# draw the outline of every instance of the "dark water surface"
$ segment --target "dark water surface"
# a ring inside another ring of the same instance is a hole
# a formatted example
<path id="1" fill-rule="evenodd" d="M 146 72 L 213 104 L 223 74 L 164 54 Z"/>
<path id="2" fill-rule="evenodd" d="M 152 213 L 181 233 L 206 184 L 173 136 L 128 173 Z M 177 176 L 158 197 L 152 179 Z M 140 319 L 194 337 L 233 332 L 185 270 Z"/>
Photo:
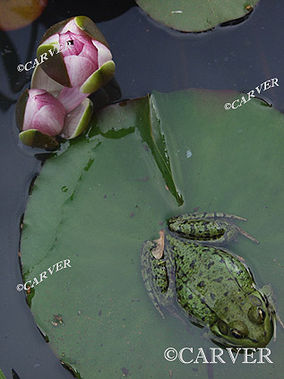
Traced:
<path id="1" fill-rule="evenodd" d="M 1 155 L 0 168 L 1 180 L 0 247 L 1 313 L 0 332 L 1 344 L 0 365 L 7 377 L 11 378 L 11 368 L 15 369 L 21 379 L 56 379 L 72 377 L 60 364 L 38 331 L 25 300 L 24 294 L 16 292 L 16 285 L 22 282 L 18 260 L 19 239 L 20 235 L 19 224 L 26 205 L 30 181 L 40 171 L 41 161 L 35 158 L 32 150 L 21 146 L 18 142 L 17 131 L 14 120 L 14 104 L 20 92 L 29 85 L 31 73 L 17 73 L 17 65 L 34 59 L 37 44 L 45 30 L 51 25 L 68 17 L 83 14 L 89 16 L 97 23 L 109 42 L 117 67 L 116 79 L 120 86 L 123 99 L 140 97 L 153 90 L 165 92 L 188 88 L 231 89 L 248 92 L 269 78 L 278 77 L 280 85 L 265 92 L 265 99 L 284 112 L 284 64 L 283 37 L 284 6 L 281 0 L 262 0 L 249 18 L 241 24 L 217 28 L 206 33 L 190 34 L 180 33 L 161 26 L 150 19 L 130 1 L 81 1 L 74 5 L 66 1 L 51 1 L 41 18 L 28 27 L 7 33 L 0 32 L 0 111 Z"/>

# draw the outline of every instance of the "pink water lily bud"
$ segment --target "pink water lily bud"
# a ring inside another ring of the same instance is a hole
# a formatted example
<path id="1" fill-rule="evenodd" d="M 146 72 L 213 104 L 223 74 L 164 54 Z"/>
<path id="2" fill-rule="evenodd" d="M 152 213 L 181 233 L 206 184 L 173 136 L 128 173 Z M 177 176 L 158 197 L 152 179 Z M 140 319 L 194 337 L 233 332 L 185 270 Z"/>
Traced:
<path id="1" fill-rule="evenodd" d="M 63 129 L 66 112 L 61 102 L 48 92 L 41 89 L 29 89 L 22 96 L 25 100 L 19 106 L 23 115 L 20 119 L 22 122 L 20 126 L 21 130 L 25 131 L 31 129 L 39 130 L 40 132 L 49 136 L 55 136 L 60 134 Z"/>
<path id="2" fill-rule="evenodd" d="M 69 77 L 70 81 L 72 87 L 76 87 L 82 85 L 87 78 L 95 71 L 99 68 L 98 59 L 98 49 L 94 46 L 90 37 L 72 33 L 69 31 L 59 35 L 59 41 L 61 48 L 61 52 L 64 58 L 64 60 Z"/>
<path id="3" fill-rule="evenodd" d="M 104 38 L 95 25 L 87 16 L 78 16 L 57 24 L 48 30 L 43 37 L 43 41 L 39 47 L 37 52 L 37 56 L 42 63 L 42 67 L 48 76 L 65 87 L 77 87 L 82 93 L 92 93 L 108 82 L 114 74 L 115 65 L 112 59 L 112 55 Z"/>

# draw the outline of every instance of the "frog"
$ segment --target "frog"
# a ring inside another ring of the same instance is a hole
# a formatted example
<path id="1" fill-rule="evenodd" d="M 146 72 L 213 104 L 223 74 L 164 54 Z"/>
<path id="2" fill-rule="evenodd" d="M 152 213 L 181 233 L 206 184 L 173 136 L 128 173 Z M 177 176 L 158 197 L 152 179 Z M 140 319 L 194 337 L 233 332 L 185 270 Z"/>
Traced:
<path id="1" fill-rule="evenodd" d="M 276 332 L 276 312 L 271 293 L 271 287 L 268 285 L 258 289 L 252 273 L 243 258 L 232 253 L 227 247 L 228 243 L 236 240 L 238 236 L 242 235 L 255 243 L 259 243 L 255 238 L 240 228 L 235 222 L 247 220 L 243 217 L 220 212 L 204 213 L 192 213 L 171 217 L 167 222 L 167 227 L 160 231 L 160 238 L 144 242 L 141 254 L 141 266 L 143 279 L 146 290 L 154 305 L 164 319 L 166 310 L 178 317 L 199 327 L 207 329 L 207 334 L 214 343 L 221 346 L 235 348 L 258 348 L 265 347 Z"/>

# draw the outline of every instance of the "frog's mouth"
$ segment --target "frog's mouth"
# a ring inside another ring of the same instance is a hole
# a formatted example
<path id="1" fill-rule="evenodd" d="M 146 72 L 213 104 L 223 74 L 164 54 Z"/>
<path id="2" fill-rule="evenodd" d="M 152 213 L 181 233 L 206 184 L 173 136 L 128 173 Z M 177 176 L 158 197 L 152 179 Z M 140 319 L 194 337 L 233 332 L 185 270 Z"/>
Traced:
<path id="1" fill-rule="evenodd" d="M 259 339 L 255 339 L 248 336 L 241 337 L 237 337 L 237 338 L 230 334 L 226 335 L 221 334 L 218 327 L 216 323 L 209 328 L 211 332 L 209 338 L 215 343 L 219 346 L 224 348 L 228 347 L 243 348 L 258 348 L 265 347 L 270 341 L 273 335 L 273 324 L 268 317 L 268 322 L 270 323 L 270 327 L 268 329 L 264 329 L 262 334 Z"/>
<path id="2" fill-rule="evenodd" d="M 236 348 L 250 348 L 263 347 L 267 345 L 267 343 L 263 345 L 263 344 L 256 340 L 248 337 L 244 338 L 240 340 L 233 341 L 233 338 L 230 337 L 230 340 L 226 340 L 223 336 L 218 336 L 213 333 L 210 336 L 210 338 L 214 343 L 223 348 L 233 347 Z"/>

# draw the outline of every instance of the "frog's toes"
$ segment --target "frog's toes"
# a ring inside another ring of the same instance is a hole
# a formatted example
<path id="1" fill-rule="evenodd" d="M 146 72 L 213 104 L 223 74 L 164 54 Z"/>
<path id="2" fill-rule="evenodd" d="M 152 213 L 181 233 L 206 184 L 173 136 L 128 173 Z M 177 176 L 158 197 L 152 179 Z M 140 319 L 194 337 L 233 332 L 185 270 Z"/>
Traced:
<path id="1" fill-rule="evenodd" d="M 154 240 L 154 242 L 156 245 L 156 247 L 151 250 L 152 255 L 157 259 L 161 259 L 163 257 L 164 253 L 164 237 L 165 233 L 164 230 L 162 230 L 158 233 L 160 234 L 160 238 L 156 240 Z"/>
<path id="2" fill-rule="evenodd" d="M 237 226 L 235 226 L 238 232 L 243 235 L 243 236 L 247 238 L 253 242 L 257 244 L 261 243 L 255 238 L 251 235 L 239 227 Z"/>
<path id="3" fill-rule="evenodd" d="M 248 219 L 237 215 L 229 214 L 224 214 L 223 218 L 224 217 L 225 218 L 237 220 L 246 222 L 247 220 Z"/>

